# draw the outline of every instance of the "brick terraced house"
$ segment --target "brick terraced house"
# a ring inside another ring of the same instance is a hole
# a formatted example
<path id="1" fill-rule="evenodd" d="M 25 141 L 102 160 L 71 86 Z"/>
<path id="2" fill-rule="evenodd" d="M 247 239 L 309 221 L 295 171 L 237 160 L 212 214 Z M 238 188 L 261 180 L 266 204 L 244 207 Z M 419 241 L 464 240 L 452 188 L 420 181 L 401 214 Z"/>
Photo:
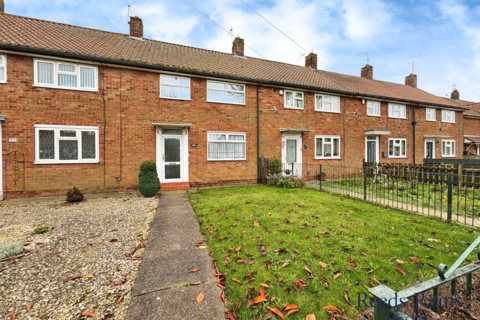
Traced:
<path id="1" fill-rule="evenodd" d="M 317 55 L 311 52 L 306 58 L 305 67 L 244 56 L 244 41 L 238 37 L 234 40 L 231 54 L 151 40 L 143 38 L 143 23 L 139 17 L 130 17 L 130 34 L 115 33 L 2 13 L 0 17 L 0 106 L 1 191 L 9 197 L 61 194 L 75 185 L 85 191 L 133 189 L 137 187 L 140 164 L 147 160 L 156 162 L 163 191 L 201 186 L 257 182 L 257 158 L 281 156 L 283 162 L 294 163 L 296 174 L 302 175 L 302 163 L 362 166 L 363 161 L 421 163 L 425 157 L 449 158 L 461 155 L 463 150 L 465 107 L 455 101 L 436 96 L 417 88 L 417 75 L 409 74 L 402 85 L 373 79 L 373 66 L 362 67 L 360 77 L 324 71 L 317 68 Z"/>

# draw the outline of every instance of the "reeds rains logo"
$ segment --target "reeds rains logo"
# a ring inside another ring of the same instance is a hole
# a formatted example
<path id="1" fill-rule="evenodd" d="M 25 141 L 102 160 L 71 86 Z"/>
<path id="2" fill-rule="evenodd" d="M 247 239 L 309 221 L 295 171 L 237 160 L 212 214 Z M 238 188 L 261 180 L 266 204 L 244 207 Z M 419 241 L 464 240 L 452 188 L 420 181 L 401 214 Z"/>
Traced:
<path id="1" fill-rule="evenodd" d="M 431 308 L 462 307 L 461 298 L 445 297 L 441 297 L 440 293 L 438 299 L 430 298 L 425 298 L 425 292 L 421 292 L 421 288 L 423 284 L 423 279 L 419 276 L 422 269 L 422 265 L 418 264 L 409 272 L 404 266 L 398 265 L 395 267 L 402 275 L 396 279 L 396 283 L 400 289 L 412 286 L 420 290 L 415 294 L 414 299 L 414 304 L 417 309 L 418 307 Z M 369 299 L 367 293 L 358 293 L 358 303 L 357 307 L 360 308 L 363 306 L 377 308 L 385 307 L 392 308 L 405 307 L 409 300 L 405 297 L 402 297 L 395 293 L 394 297 L 387 300 L 386 298 L 381 299 L 377 298 L 373 299 Z M 417 316 L 412 319 L 422 319 Z"/>

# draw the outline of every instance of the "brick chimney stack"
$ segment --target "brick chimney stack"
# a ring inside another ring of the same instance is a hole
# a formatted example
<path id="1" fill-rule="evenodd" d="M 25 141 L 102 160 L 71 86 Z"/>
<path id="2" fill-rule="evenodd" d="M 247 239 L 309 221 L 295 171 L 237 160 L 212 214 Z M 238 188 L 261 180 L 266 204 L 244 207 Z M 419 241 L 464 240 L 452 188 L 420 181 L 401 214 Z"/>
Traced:
<path id="1" fill-rule="evenodd" d="M 317 54 L 316 54 L 312 52 L 307 57 L 306 55 L 305 62 L 305 67 L 309 67 L 315 70 L 317 69 Z"/>
<path id="2" fill-rule="evenodd" d="M 130 19 L 129 23 L 130 25 L 130 36 L 133 37 L 139 38 L 143 38 L 143 24 L 142 19 L 136 16 L 131 16 Z"/>
<path id="3" fill-rule="evenodd" d="M 4 0 L 0 0 L 0 13 L 5 13 L 5 2 Z"/>
<path id="4" fill-rule="evenodd" d="M 405 85 L 408 85 L 412 87 L 417 88 L 417 75 L 416 75 L 412 73 L 406 77 L 405 78 Z"/>
<path id="5" fill-rule="evenodd" d="M 459 91 L 456 89 L 455 88 L 451 94 L 451 99 L 456 100 L 460 100 L 459 97 Z"/>
<path id="6" fill-rule="evenodd" d="M 242 57 L 244 56 L 244 39 L 240 38 L 241 37 L 236 37 L 233 42 L 232 47 L 232 54 Z"/>
<path id="7" fill-rule="evenodd" d="M 373 66 L 372 66 L 368 64 L 366 65 L 361 70 L 361 76 L 362 78 L 373 79 Z"/>

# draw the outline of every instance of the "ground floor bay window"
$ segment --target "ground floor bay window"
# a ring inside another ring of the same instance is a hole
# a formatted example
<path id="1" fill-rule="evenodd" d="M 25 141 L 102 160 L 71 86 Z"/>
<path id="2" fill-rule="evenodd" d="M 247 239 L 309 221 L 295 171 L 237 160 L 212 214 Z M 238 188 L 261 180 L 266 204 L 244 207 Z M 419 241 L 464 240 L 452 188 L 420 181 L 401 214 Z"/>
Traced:
<path id="1" fill-rule="evenodd" d="M 52 125 L 35 125 L 35 164 L 42 164 L 71 163 L 99 163 L 99 146 L 98 127 L 74 126 Z"/>

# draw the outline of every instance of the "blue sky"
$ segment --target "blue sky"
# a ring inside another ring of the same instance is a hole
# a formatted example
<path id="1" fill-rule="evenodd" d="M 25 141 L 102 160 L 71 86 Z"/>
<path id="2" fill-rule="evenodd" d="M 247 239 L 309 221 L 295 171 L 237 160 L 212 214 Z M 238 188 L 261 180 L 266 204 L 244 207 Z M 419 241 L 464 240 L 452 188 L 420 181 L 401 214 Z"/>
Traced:
<path id="1" fill-rule="evenodd" d="M 244 0 L 307 50 L 317 53 L 320 61 L 319 68 L 347 74 L 359 75 L 361 67 L 366 64 L 366 56 L 355 56 L 368 51 L 375 79 L 404 83 L 404 77 L 411 72 L 408 62 L 415 61 L 415 72 L 418 76 L 418 87 L 437 95 L 444 96 L 452 91 L 453 84 L 457 85 L 461 99 L 480 102 L 480 4 L 480 0 L 395 1 L 381 0 Z M 54 0 L 44 1 L 6 0 L 6 12 L 26 16 L 128 34 L 127 13 L 127 4 L 132 5 L 133 13 L 144 19 L 145 37 L 153 39 L 227 52 L 231 52 L 231 40 L 227 34 L 181 0 L 132 1 L 82 0 Z M 304 64 L 303 50 L 289 40 L 253 12 L 239 0 L 186 0 L 226 28 L 233 27 L 233 33 L 245 39 L 245 43 L 268 59 L 291 63 Z M 246 48 L 246 55 L 259 57 L 256 53 Z"/>

